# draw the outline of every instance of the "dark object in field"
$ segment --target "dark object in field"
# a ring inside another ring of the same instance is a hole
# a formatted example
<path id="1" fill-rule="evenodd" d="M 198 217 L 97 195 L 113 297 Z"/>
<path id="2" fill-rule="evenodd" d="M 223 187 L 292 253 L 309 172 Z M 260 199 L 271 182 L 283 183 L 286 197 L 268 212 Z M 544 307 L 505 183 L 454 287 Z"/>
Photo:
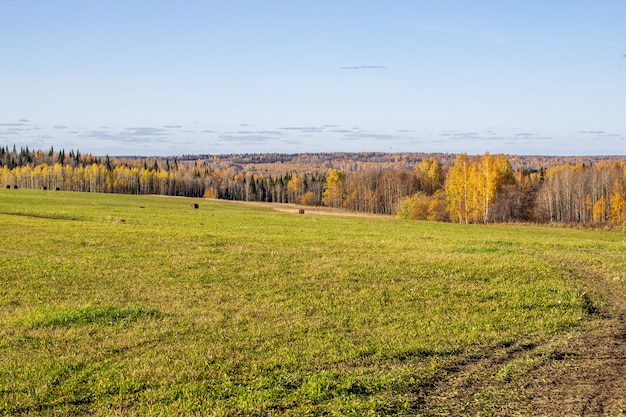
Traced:
<path id="1" fill-rule="evenodd" d="M 56 191 L 60 191 L 60 188 L 58 187 L 56 187 Z"/>
<path id="2" fill-rule="evenodd" d="M 305 210 L 303 209 L 299 209 L 299 214 L 305 214 Z"/>
<path id="3" fill-rule="evenodd" d="M 12 187 L 10 185 L 6 185 L 6 189 L 10 189 Z"/>
<path id="4" fill-rule="evenodd" d="M 13 186 L 14 189 L 18 189 L 18 186 L 16 185 Z"/>
<path id="5" fill-rule="evenodd" d="M 200 206 L 196 203 L 192 204 L 191 203 L 191 207 L 194 209 L 198 209 L 199 207 Z"/>
<path id="6" fill-rule="evenodd" d="M 45 186 L 43 186 L 43 190 L 47 190 L 47 187 Z"/>

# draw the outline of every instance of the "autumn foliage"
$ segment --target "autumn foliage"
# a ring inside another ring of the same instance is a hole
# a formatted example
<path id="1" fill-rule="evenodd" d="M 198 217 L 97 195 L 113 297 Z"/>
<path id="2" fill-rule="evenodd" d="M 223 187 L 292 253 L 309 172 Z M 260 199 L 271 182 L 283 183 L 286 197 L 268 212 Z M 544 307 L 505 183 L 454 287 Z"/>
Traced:
<path id="1" fill-rule="evenodd" d="M 515 222 L 524 221 L 588 225 L 604 227 L 626 227 L 626 162 L 618 159 L 593 163 L 559 163 L 547 168 L 523 167 L 519 156 L 492 155 L 488 153 L 479 156 L 442 154 L 438 155 L 353 154 L 205 156 L 177 158 L 113 158 L 84 155 L 76 151 L 31 151 L 25 148 L 19 150 L 0 147 L 0 185 L 6 188 L 32 188 L 87 192 L 167 195 L 300 204 L 310 206 L 321 205 L 361 212 L 397 215 L 404 218 L 465 223 Z M 546 157 L 535 157 L 536 162 L 550 162 Z M 519 163 L 513 170 L 510 160 Z"/>

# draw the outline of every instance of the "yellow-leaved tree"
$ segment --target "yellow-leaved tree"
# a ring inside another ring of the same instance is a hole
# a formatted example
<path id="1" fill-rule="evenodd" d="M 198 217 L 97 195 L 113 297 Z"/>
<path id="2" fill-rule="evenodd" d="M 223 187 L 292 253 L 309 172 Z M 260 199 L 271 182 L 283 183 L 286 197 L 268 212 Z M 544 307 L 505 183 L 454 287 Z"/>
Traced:
<path id="1" fill-rule="evenodd" d="M 451 221 L 462 223 L 469 223 L 469 209 L 472 207 L 470 202 L 471 194 L 470 174 L 472 162 L 470 158 L 467 154 L 459 154 L 456 158 L 454 166 L 449 170 L 449 177 L 446 186 L 446 192 L 448 200 L 448 210 Z"/>
<path id="2" fill-rule="evenodd" d="M 437 160 L 433 158 L 425 158 L 416 166 L 415 170 L 420 188 L 425 194 L 431 195 L 443 187 L 444 181 L 445 179 L 441 163 Z"/>
<path id="3" fill-rule="evenodd" d="M 448 199 L 448 209 L 451 220 L 463 223 L 488 223 L 493 219 L 492 210 L 499 192 L 504 186 L 515 182 L 514 174 L 510 164 L 504 155 L 493 156 L 487 153 L 480 157 L 469 157 L 464 154 L 457 155 L 455 165 L 451 168 L 446 186 L 446 192 Z"/>
<path id="4" fill-rule="evenodd" d="M 324 191 L 323 190 L 322 203 L 328 207 L 343 208 L 344 203 L 346 196 L 345 177 L 345 173 L 339 170 L 330 168 L 328 172 L 326 179 Z"/>
<path id="5" fill-rule="evenodd" d="M 296 173 L 294 173 L 291 177 L 287 184 L 288 198 L 288 202 L 293 203 L 298 203 L 301 197 L 305 191 L 305 179 L 301 176 Z"/>
<path id="6" fill-rule="evenodd" d="M 603 195 L 593 206 L 593 212 L 592 214 L 594 222 L 599 223 L 605 222 L 607 218 L 606 214 L 607 212 L 607 200 Z"/>
<path id="7" fill-rule="evenodd" d="M 620 193 L 616 193 L 611 196 L 610 213 L 610 220 L 612 224 L 620 226 L 626 226 L 626 200 Z"/>

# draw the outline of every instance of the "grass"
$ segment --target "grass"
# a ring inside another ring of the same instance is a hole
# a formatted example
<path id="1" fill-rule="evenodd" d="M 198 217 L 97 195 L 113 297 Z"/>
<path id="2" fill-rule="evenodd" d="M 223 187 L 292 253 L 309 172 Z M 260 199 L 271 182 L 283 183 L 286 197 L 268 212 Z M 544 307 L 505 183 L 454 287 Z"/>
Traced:
<path id="1" fill-rule="evenodd" d="M 143 308 L 136 308 L 130 307 L 118 308 L 110 306 L 86 306 L 80 307 L 58 309 L 54 310 L 46 309 L 39 311 L 35 310 L 30 317 L 23 318 L 25 327 L 63 327 L 89 325 L 113 325 L 121 321 L 135 321 L 142 317 L 158 316 L 158 312 L 155 310 L 150 311 Z"/>
<path id="2" fill-rule="evenodd" d="M 613 232 L 551 228 L 521 225 L 483 226 L 420 222 L 393 219 L 289 214 L 230 202 L 199 200 L 200 209 L 191 209 L 189 199 L 26 190 L 0 190 L 0 226 L 4 239 L 0 252 L 0 415 L 413 415 L 425 412 L 422 399 L 458 358 L 470 352 L 485 352 L 523 340 L 540 341 L 573 328 L 607 307 L 591 281 L 576 273 L 575 264 L 582 263 L 604 277 L 624 278 L 625 235 Z M 515 363 L 503 367 L 497 378 L 521 378 L 525 364 Z"/>

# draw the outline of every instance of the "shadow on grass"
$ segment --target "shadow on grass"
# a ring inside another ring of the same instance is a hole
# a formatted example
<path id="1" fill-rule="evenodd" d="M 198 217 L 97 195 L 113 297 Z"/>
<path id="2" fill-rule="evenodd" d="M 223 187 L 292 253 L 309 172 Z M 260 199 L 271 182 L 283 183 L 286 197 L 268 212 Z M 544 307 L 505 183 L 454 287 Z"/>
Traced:
<path id="1" fill-rule="evenodd" d="M 133 322 L 143 318 L 159 318 L 162 314 L 156 310 L 139 307 L 89 306 L 75 308 L 67 308 L 52 310 L 41 311 L 34 314 L 30 319 L 26 320 L 27 326 L 32 328 L 49 327 L 63 327 L 93 325 L 111 325 L 122 322 Z"/>

